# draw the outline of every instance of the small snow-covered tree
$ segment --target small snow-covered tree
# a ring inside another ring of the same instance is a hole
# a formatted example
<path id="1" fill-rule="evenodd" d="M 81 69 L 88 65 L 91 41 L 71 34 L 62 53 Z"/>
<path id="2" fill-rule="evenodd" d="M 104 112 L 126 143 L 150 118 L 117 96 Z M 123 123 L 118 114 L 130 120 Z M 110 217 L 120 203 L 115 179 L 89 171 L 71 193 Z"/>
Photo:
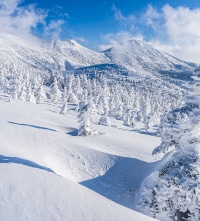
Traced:
<path id="1" fill-rule="evenodd" d="M 70 92 L 67 100 L 68 102 L 77 104 L 78 102 L 78 100 L 76 96 L 73 92 Z"/>
<path id="2" fill-rule="evenodd" d="M 20 91 L 20 84 L 18 80 L 16 79 L 15 79 L 11 87 L 10 92 L 11 96 L 13 99 L 17 99 Z"/>
<path id="3" fill-rule="evenodd" d="M 88 99 L 88 109 L 90 110 L 88 110 L 91 122 L 95 122 L 95 115 L 97 115 L 99 113 L 94 102 L 93 101 L 91 94 L 90 97 Z"/>
<path id="4" fill-rule="evenodd" d="M 74 88 L 72 87 L 77 87 L 73 84 L 75 84 L 75 80 L 76 80 L 74 76 L 75 75 L 69 75 L 66 80 L 66 85 L 65 83 L 67 97 L 67 101 L 71 103 L 78 103 L 78 100 L 75 93 L 73 91 Z"/>
<path id="5" fill-rule="evenodd" d="M 136 123 L 137 123 L 135 119 L 136 117 L 136 112 L 133 108 L 133 110 L 129 109 L 125 112 L 124 117 L 124 125 L 134 128 L 136 127 Z"/>
<path id="6" fill-rule="evenodd" d="M 83 91 L 81 87 L 80 77 L 76 77 L 75 85 L 74 92 L 75 95 L 78 100 L 80 99 L 82 92 Z"/>
<path id="7" fill-rule="evenodd" d="M 61 98 L 61 92 L 59 88 L 57 79 L 58 78 L 54 77 L 54 80 L 50 87 L 50 95 L 51 101 L 56 102 Z"/>
<path id="8" fill-rule="evenodd" d="M 111 122 L 109 117 L 108 116 L 108 110 L 106 109 L 105 108 L 104 113 L 99 120 L 99 124 L 102 125 L 107 126 L 111 126 Z"/>
<path id="9" fill-rule="evenodd" d="M 68 107 L 67 102 L 65 102 L 61 109 L 60 114 L 65 114 L 67 111 Z"/>
<path id="10" fill-rule="evenodd" d="M 36 103 L 36 101 L 33 90 L 32 89 L 31 85 L 30 83 L 27 89 L 26 100 L 26 101 L 34 103 Z"/>
<path id="11" fill-rule="evenodd" d="M 24 84 L 22 83 L 21 87 L 20 85 L 20 90 L 18 94 L 18 99 L 25 101 L 26 100 L 26 96 L 27 92 Z"/>
<path id="12" fill-rule="evenodd" d="M 67 101 L 68 97 L 68 94 L 66 85 L 64 85 L 62 96 L 62 100 L 65 101 Z"/>
<path id="13" fill-rule="evenodd" d="M 44 90 L 43 85 L 41 85 L 38 89 L 36 95 L 36 103 L 39 104 L 43 102 L 46 98 L 46 94 Z"/>
<path id="14" fill-rule="evenodd" d="M 98 135 L 98 132 L 92 128 L 91 129 L 90 120 L 90 115 L 89 117 L 90 111 L 90 105 L 86 102 L 82 102 L 81 106 L 80 104 L 79 107 L 79 111 L 78 115 L 80 126 L 78 130 L 78 136 L 87 136 Z"/>

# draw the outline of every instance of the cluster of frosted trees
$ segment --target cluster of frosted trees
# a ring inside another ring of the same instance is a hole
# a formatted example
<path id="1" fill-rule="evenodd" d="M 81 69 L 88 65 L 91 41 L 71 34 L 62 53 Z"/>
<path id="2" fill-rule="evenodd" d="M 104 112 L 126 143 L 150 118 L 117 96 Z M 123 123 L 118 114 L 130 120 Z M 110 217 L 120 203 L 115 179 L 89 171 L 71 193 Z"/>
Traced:
<path id="1" fill-rule="evenodd" d="M 160 214 L 168 216 L 176 220 L 182 220 L 195 221 L 200 220 L 200 98 L 197 96 L 192 96 L 187 98 L 186 102 L 181 108 L 177 108 L 168 113 L 162 121 L 159 130 L 162 142 L 153 152 L 153 154 L 166 153 L 170 147 L 175 149 L 172 151 L 167 153 L 164 158 L 163 158 L 157 171 L 150 175 L 143 183 L 140 194 L 140 199 L 138 203 L 140 206 L 139 210 L 144 212 L 149 215 L 159 218 Z"/>
<path id="2" fill-rule="evenodd" d="M 166 81 L 155 79 L 144 79 L 143 81 L 135 82 L 135 81 L 123 78 L 118 79 L 108 78 L 102 73 L 93 77 L 89 77 L 85 74 L 76 75 L 72 74 L 68 74 L 64 75 L 60 74 L 53 74 L 46 77 L 31 73 L 27 70 L 21 71 L 16 70 L 14 66 L 9 68 L 2 65 L 0 68 L 0 80 L 1 90 L 9 94 L 12 99 L 18 99 L 30 102 L 39 103 L 46 102 L 59 103 L 63 103 L 63 106 L 60 112 L 64 114 L 67 110 L 68 103 L 73 103 L 77 105 L 78 116 L 80 123 L 79 135 L 87 135 L 98 134 L 95 130 L 91 129 L 91 122 L 108 126 L 112 125 L 111 124 L 110 118 L 121 120 L 125 125 L 136 129 L 139 122 L 144 123 L 144 129 L 147 130 L 154 125 L 158 125 L 161 116 L 166 114 L 167 112 L 175 107 L 180 106 L 182 102 L 183 90 L 179 87 Z"/>

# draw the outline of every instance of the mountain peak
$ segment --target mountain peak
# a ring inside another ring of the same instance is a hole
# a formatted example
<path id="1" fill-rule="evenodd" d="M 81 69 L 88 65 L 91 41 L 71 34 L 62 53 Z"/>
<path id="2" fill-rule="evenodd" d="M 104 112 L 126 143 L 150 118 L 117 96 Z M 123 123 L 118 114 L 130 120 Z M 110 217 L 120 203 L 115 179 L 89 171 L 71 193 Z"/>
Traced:
<path id="1" fill-rule="evenodd" d="M 141 40 L 130 40 L 120 44 L 116 44 L 116 45 L 102 52 L 103 53 L 110 58 L 111 61 L 123 67 L 129 71 L 138 74 L 145 76 L 151 74 L 155 75 L 156 74 L 164 74 L 169 75 L 171 72 L 171 76 L 174 77 L 173 73 L 180 74 L 186 74 L 190 73 L 191 74 L 196 65 L 188 62 L 183 61 L 158 50 L 153 48 L 152 46 Z"/>
<path id="2" fill-rule="evenodd" d="M 63 40 L 57 39 L 55 40 L 45 41 L 46 43 L 49 42 L 49 44 L 53 47 L 82 47 L 81 45 L 74 40 L 73 39 Z"/>

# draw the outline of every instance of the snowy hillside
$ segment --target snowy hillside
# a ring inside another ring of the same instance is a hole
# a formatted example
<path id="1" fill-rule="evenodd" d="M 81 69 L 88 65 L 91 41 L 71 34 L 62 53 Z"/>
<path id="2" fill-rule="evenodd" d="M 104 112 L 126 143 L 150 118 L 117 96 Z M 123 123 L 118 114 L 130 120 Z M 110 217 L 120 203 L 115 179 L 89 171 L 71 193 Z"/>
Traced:
<path id="1" fill-rule="evenodd" d="M 23 70 L 23 68 L 29 69 L 32 68 L 36 72 L 43 72 L 47 71 L 50 72 L 54 70 L 61 71 L 68 70 L 79 67 L 94 65 L 94 64 L 109 63 L 109 59 L 104 55 L 100 53 L 92 51 L 82 46 L 73 40 L 63 41 L 58 40 L 46 41 L 41 42 L 38 40 L 32 40 L 30 45 L 29 41 L 27 42 L 19 38 L 19 37 L 8 34 L 0 33 L 0 59 L 1 63 L 5 64 L 9 64 L 13 63 L 17 69 Z"/>
<path id="2" fill-rule="evenodd" d="M 110 62 L 108 58 L 102 54 L 88 49 L 82 46 L 75 41 L 73 40 L 62 41 L 58 40 L 50 41 L 43 42 L 42 47 L 45 51 L 46 54 L 50 53 L 56 63 L 57 63 L 61 66 L 66 65 L 63 67 L 67 70 L 71 70 L 71 69 L 80 67 L 93 65 L 97 64 L 101 64 L 108 63 Z"/>
<path id="3" fill-rule="evenodd" d="M 0 129 L 0 137 L 1 141 L 0 150 L 0 165 L 1 169 L 0 196 L 1 201 L 0 212 L 3 220 L 59 220 L 114 220 L 133 220 L 137 221 L 150 220 L 152 219 L 119 205 L 124 205 L 133 209 L 134 191 L 139 188 L 140 184 L 145 176 L 149 174 L 154 165 L 151 153 L 152 149 L 159 144 L 159 139 L 155 137 L 134 132 L 127 127 L 118 125 L 117 121 L 112 121 L 113 127 L 100 126 L 96 125 L 97 129 L 102 135 L 91 137 L 83 137 L 73 136 L 77 128 L 77 120 L 73 105 L 69 105 L 69 110 L 66 115 L 59 114 L 60 110 L 59 105 L 47 103 L 37 105 L 32 103 L 16 100 L 7 103 L 7 94 L 1 94 L 0 99 L 1 112 L 0 119 L 1 124 Z M 97 194 L 100 190 L 104 190 L 104 194 L 105 198 Z M 83 185 L 97 192 L 96 193 L 82 186 Z M 118 205 L 110 200 L 118 202 Z M 150 143 L 147 148 L 146 142 Z M 82 185 L 77 183 L 82 181 Z M 144 144 L 143 140 L 147 140 Z"/>
<path id="4" fill-rule="evenodd" d="M 165 75 L 175 78 L 184 79 L 189 79 L 196 65 L 188 62 L 182 61 L 165 53 L 159 51 L 153 48 L 149 45 L 142 41 L 138 40 L 132 40 L 124 43 L 124 44 L 105 50 L 103 53 L 110 58 L 112 62 L 125 68 L 131 72 L 140 74 L 146 76 L 150 73 L 154 75 L 159 73 Z"/>

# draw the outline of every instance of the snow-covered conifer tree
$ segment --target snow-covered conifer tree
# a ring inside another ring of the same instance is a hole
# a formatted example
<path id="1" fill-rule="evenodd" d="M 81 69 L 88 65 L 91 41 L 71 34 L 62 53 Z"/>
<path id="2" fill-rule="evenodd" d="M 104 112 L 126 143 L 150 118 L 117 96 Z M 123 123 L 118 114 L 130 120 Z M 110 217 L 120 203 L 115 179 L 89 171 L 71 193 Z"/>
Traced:
<path id="1" fill-rule="evenodd" d="M 50 95 L 51 101 L 56 102 L 61 98 L 61 92 L 58 86 L 57 78 L 55 77 L 54 76 L 54 80 L 51 86 L 50 87 Z"/>
<path id="2" fill-rule="evenodd" d="M 30 83 L 27 89 L 26 100 L 26 101 L 34 103 L 36 103 L 36 100 L 31 86 L 32 86 Z"/>
<path id="3" fill-rule="evenodd" d="M 17 99 L 20 91 L 20 81 L 19 83 L 18 79 L 14 79 L 14 80 L 11 86 L 10 92 L 11 96 L 13 99 Z"/>
<path id="4" fill-rule="evenodd" d="M 66 80 L 66 89 L 67 97 L 67 101 L 71 103 L 78 103 L 78 100 L 74 92 L 73 91 L 73 87 L 76 87 L 74 86 L 75 82 L 74 83 L 75 79 L 74 75 L 69 75 L 67 79 Z"/>
<path id="5" fill-rule="evenodd" d="M 60 114 L 65 114 L 67 111 L 68 107 L 67 102 L 65 102 L 61 109 Z"/>
<path id="6" fill-rule="evenodd" d="M 74 93 L 77 99 L 79 100 L 82 92 L 81 84 L 79 75 L 78 77 L 75 78 L 74 87 L 75 85 L 74 89 Z"/>
<path id="7" fill-rule="evenodd" d="M 99 121 L 99 124 L 102 125 L 107 126 L 111 126 L 111 122 L 109 117 L 108 116 L 108 111 L 105 107 L 104 113 L 101 117 Z"/>
<path id="8" fill-rule="evenodd" d="M 78 115 L 80 126 L 78 130 L 78 135 L 81 136 L 88 136 L 97 135 L 98 133 L 97 131 L 92 128 L 91 129 L 90 120 L 90 105 L 86 102 L 82 102 L 80 106 L 79 104 L 79 111 Z"/>
<path id="9" fill-rule="evenodd" d="M 38 104 L 43 102 L 46 98 L 46 94 L 43 88 L 43 85 L 41 85 L 38 89 L 36 95 L 36 103 Z"/>
<path id="10" fill-rule="evenodd" d="M 27 94 L 24 83 L 23 82 L 20 88 L 19 94 L 18 95 L 18 99 L 25 101 L 26 99 L 26 94 Z"/>
<path id="11" fill-rule="evenodd" d="M 89 109 L 90 120 L 93 122 L 95 122 L 95 114 L 96 116 L 99 112 L 96 107 L 95 103 L 93 101 L 93 97 L 90 95 L 88 99 L 88 103 Z"/>
<path id="12" fill-rule="evenodd" d="M 135 119 L 136 115 L 136 111 L 129 109 L 124 113 L 123 120 L 124 118 L 124 125 L 134 128 L 136 127 L 136 123 Z"/>

